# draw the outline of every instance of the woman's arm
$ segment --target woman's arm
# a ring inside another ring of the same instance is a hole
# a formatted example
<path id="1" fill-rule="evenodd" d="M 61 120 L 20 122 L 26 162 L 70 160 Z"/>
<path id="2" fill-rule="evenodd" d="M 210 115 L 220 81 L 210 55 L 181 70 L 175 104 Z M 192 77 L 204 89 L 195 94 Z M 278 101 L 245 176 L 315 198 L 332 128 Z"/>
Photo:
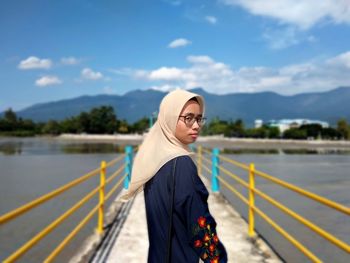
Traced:
<path id="1" fill-rule="evenodd" d="M 188 234 L 188 241 L 190 245 L 204 262 L 208 262 L 212 263 L 217 262 L 227 262 L 227 254 L 223 245 L 220 241 L 216 231 L 216 224 L 215 220 L 209 211 L 207 200 L 208 196 L 208 191 L 199 177 L 197 171 L 197 169 L 191 158 L 187 156 L 178 157 L 175 174 L 176 178 L 175 208 L 182 217 L 184 223 L 185 222 Z"/>

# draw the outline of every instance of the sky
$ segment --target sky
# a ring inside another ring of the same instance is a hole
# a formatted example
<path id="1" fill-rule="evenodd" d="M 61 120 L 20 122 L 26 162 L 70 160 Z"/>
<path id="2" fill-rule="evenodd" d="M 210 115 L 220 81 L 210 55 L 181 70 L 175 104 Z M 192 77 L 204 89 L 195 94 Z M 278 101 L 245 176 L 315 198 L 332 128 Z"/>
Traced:
<path id="1" fill-rule="evenodd" d="M 200 87 L 211 93 L 218 94 L 272 91 L 284 95 L 291 95 L 308 92 L 322 92 L 342 86 L 350 86 L 350 0 L 159 0 L 25 0 L 0 0 L 0 111 L 8 109 L 20 110 L 34 104 L 78 97 L 84 95 L 110 94 L 121 95 L 135 89 L 152 89 L 168 91 L 178 88 L 188 89 Z"/>

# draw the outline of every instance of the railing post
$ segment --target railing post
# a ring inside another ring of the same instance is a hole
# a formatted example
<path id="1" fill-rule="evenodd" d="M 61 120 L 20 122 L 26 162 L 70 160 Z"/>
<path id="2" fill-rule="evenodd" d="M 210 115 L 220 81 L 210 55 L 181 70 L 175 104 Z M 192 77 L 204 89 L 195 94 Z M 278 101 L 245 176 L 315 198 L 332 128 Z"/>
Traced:
<path id="1" fill-rule="evenodd" d="M 212 151 L 212 191 L 215 192 L 219 192 L 220 188 L 219 182 L 217 177 L 219 176 L 219 167 L 218 169 L 219 161 L 219 150 L 218 148 L 214 148 Z"/>
<path id="2" fill-rule="evenodd" d="M 203 175 L 202 174 L 202 147 L 200 144 L 197 149 L 197 167 L 199 176 Z"/>
<path id="3" fill-rule="evenodd" d="M 255 168 L 254 163 L 251 163 L 249 167 L 249 225 L 248 234 L 251 238 L 255 236 L 254 227 L 255 229 L 254 214 L 254 210 L 253 208 L 255 204 L 255 195 L 253 190 L 255 189 L 255 180 L 254 176 Z"/>
<path id="4" fill-rule="evenodd" d="M 104 161 L 101 162 L 100 178 L 100 182 L 99 199 L 98 221 L 97 232 L 98 234 L 102 234 L 103 233 L 104 215 L 104 210 L 105 192 L 105 186 L 106 168 L 106 162 Z"/>
<path id="5" fill-rule="evenodd" d="M 126 146 L 125 149 L 125 169 L 124 169 L 126 174 L 127 174 L 124 180 L 124 188 L 127 189 L 128 189 L 131 178 L 131 174 L 132 160 L 132 153 L 133 149 L 132 146 Z"/>

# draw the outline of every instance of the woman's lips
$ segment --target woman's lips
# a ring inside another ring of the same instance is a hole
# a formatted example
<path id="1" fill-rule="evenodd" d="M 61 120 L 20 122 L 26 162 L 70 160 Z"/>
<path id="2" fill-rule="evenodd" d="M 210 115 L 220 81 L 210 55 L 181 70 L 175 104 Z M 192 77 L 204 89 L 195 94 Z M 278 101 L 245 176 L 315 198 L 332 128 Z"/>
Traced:
<path id="1" fill-rule="evenodd" d="M 196 139 L 198 136 L 198 134 L 190 134 L 190 136 L 194 139 Z"/>

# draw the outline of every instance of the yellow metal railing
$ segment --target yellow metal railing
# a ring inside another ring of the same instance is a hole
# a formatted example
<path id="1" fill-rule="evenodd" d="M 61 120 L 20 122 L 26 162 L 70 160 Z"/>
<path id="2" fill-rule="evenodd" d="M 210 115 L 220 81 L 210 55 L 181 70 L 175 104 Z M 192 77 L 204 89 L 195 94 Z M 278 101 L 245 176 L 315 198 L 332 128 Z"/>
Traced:
<path id="1" fill-rule="evenodd" d="M 5 263 L 14 262 L 22 256 L 36 244 L 62 223 L 66 219 L 86 203 L 99 192 L 99 203 L 92 209 L 90 211 L 66 237 L 52 252 L 45 260 L 44 262 L 52 262 L 53 260 L 76 235 L 86 223 L 88 223 L 95 214 L 98 213 L 98 222 L 96 231 L 99 235 L 103 233 L 104 217 L 104 207 L 106 202 L 118 188 L 125 178 L 130 178 L 131 158 L 132 151 L 130 151 L 109 162 L 102 161 L 100 167 L 67 184 L 24 205 L 10 212 L 0 216 L 0 226 L 10 221 L 51 199 L 56 197 L 64 192 L 93 177 L 100 174 L 100 185 L 95 188 L 69 209 L 51 223 L 9 256 L 3 261 Z M 106 172 L 107 168 L 112 166 L 124 159 L 127 161 L 123 164 L 106 180 Z M 125 173 L 106 195 L 105 191 L 106 185 L 111 183 L 116 177 L 122 173 L 123 169 L 126 171 Z"/>
<path id="2" fill-rule="evenodd" d="M 221 183 L 247 205 L 249 209 L 248 218 L 248 235 L 252 238 L 255 234 L 254 230 L 255 228 L 254 218 L 256 213 L 258 214 L 277 231 L 288 240 L 311 260 L 314 262 L 321 262 L 321 260 L 295 238 L 292 236 L 255 205 L 255 196 L 256 194 L 302 224 L 306 226 L 325 239 L 350 254 L 350 247 L 349 245 L 297 213 L 288 208 L 262 191 L 256 188 L 255 183 L 255 176 L 259 176 L 281 186 L 336 210 L 350 216 L 350 208 L 308 191 L 265 173 L 255 169 L 253 162 L 249 166 L 231 159 L 221 155 L 218 158 L 248 172 L 248 183 L 232 172 L 220 165 L 216 166 L 219 170 L 249 190 L 249 197 L 247 198 L 242 195 L 236 188 L 220 176 L 217 176 L 217 180 Z M 213 165 L 211 161 L 203 155 L 206 154 L 212 155 L 214 153 L 200 146 L 199 145 L 197 150 L 198 156 L 198 160 L 199 172 L 203 167 L 210 175 L 213 171 L 201 161 L 203 160 L 209 165 Z"/>

